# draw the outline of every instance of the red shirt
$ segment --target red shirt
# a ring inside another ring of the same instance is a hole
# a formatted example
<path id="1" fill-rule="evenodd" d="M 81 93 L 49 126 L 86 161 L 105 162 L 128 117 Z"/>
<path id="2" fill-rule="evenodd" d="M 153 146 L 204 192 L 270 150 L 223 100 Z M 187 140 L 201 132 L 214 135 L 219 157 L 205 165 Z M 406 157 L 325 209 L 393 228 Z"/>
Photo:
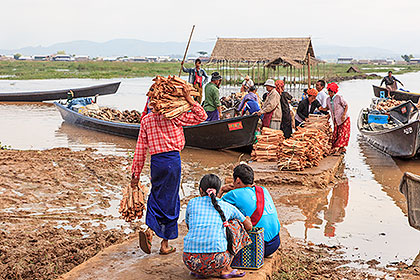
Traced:
<path id="1" fill-rule="evenodd" d="M 170 120 L 159 114 L 150 113 L 142 119 L 139 134 L 132 165 L 132 173 L 137 177 L 139 176 L 143 168 L 146 157 L 147 148 L 151 155 L 172 151 L 181 151 L 185 145 L 183 126 L 189 126 L 199 124 L 207 119 L 207 115 L 204 109 L 196 102 L 192 108 L 191 112 L 187 112 L 176 118 Z"/>

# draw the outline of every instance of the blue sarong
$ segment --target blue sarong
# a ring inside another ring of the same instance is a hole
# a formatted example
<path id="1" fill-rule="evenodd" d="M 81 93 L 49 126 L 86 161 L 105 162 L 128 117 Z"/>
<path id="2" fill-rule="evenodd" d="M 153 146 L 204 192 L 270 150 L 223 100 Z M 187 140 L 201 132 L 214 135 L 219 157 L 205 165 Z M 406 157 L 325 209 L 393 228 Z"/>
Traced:
<path id="1" fill-rule="evenodd" d="M 156 154 L 151 156 L 151 182 L 152 186 L 147 205 L 146 222 L 147 226 L 153 230 L 158 237 L 169 240 L 178 238 L 178 226 L 177 222 L 179 217 L 180 209 L 180 202 L 179 193 L 181 174 L 181 164 L 180 153 L 177 151 L 172 151 L 170 152 Z"/>

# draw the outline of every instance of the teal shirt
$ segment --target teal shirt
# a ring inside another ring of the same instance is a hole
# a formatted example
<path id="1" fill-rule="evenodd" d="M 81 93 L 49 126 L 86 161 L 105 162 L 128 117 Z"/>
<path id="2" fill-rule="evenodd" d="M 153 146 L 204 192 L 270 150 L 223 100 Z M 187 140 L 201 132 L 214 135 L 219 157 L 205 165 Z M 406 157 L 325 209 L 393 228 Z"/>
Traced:
<path id="1" fill-rule="evenodd" d="M 280 230 L 280 224 L 275 206 L 273 200 L 271 196 L 266 188 L 262 187 L 264 192 L 264 211 L 262 217 L 255 227 L 260 227 L 264 228 L 264 241 L 268 242 L 278 235 Z M 223 196 L 222 200 L 227 202 L 237 207 L 241 213 L 245 216 L 251 216 L 256 209 L 256 196 L 254 187 L 246 187 L 244 188 L 240 188 L 230 191 Z"/>
<path id="2" fill-rule="evenodd" d="M 209 112 L 216 111 L 218 106 L 219 108 L 221 105 L 219 97 L 219 90 L 215 84 L 213 83 L 208 83 L 205 87 L 204 92 L 205 90 L 205 100 L 203 106 L 204 110 Z"/>

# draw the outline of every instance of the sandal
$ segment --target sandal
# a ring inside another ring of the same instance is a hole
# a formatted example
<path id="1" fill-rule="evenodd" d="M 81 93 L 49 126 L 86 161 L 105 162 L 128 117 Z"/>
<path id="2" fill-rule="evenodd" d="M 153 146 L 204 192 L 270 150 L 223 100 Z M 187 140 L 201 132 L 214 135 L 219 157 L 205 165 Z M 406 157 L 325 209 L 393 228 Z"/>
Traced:
<path id="1" fill-rule="evenodd" d="M 139 243 L 140 247 L 146 254 L 150 254 L 151 253 L 152 239 L 153 235 L 147 230 L 145 231 L 139 231 Z"/>
<path id="2" fill-rule="evenodd" d="M 175 248 L 172 246 L 169 247 L 171 248 L 167 251 L 163 251 L 161 249 L 159 253 L 161 255 L 168 255 L 172 253 L 176 252 L 176 248 Z"/>
<path id="3" fill-rule="evenodd" d="M 220 278 L 225 279 L 233 278 L 237 278 L 244 277 L 246 273 L 244 272 L 240 273 L 236 273 L 239 271 L 237 269 L 233 269 L 231 273 L 222 275 L 221 274 Z"/>

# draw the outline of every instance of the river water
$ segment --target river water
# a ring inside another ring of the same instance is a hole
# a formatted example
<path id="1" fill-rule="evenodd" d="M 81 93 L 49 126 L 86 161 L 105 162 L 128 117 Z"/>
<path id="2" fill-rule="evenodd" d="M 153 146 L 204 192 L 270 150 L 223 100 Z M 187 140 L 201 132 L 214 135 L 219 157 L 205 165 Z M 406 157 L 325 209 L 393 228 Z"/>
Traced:
<path id="1" fill-rule="evenodd" d="M 396 160 L 376 150 L 364 142 L 358 134 L 356 123 L 357 116 L 361 108 L 368 105 L 373 96 L 372 83 L 378 84 L 379 80 L 358 80 L 340 83 L 340 92 L 348 102 L 352 125 L 352 132 L 347 154 L 345 156 L 345 179 L 331 190 L 321 191 L 316 195 L 301 197 L 298 206 L 304 218 L 300 221 L 285 226 L 291 235 L 317 244 L 340 245 L 347 259 L 353 260 L 352 265 L 357 265 L 358 261 L 375 259 L 382 265 L 403 261 L 410 264 L 420 251 L 420 232 L 410 227 L 407 220 L 405 198 L 398 192 L 398 185 L 403 172 L 408 171 L 420 174 L 420 160 Z M 123 155 L 134 149 L 135 140 L 88 130 L 63 123 L 60 115 L 52 103 L 0 103 L 0 143 L 16 149 L 47 149 L 55 147 L 67 147 L 77 150 L 89 147 L 97 149 L 99 153 Z M 135 79 L 123 79 L 117 94 L 99 97 L 99 104 L 122 110 L 127 109 L 136 109 L 142 112 L 146 99 L 145 94 L 152 83 L 151 78 L 137 78 Z M 85 86 L 115 81 L 110 80 L 67 79 L 65 80 L 38 80 L 20 81 L 0 80 L 0 92 L 43 90 Z M 207 167 L 215 167 L 224 162 L 233 162 L 241 155 L 230 151 L 206 151 L 186 148 L 182 154 L 183 160 L 195 162 L 199 159 L 204 173 Z M 410 73 L 398 77 L 406 85 L 407 89 L 420 89 L 420 73 Z M 230 89 L 223 93 L 229 93 Z"/>

